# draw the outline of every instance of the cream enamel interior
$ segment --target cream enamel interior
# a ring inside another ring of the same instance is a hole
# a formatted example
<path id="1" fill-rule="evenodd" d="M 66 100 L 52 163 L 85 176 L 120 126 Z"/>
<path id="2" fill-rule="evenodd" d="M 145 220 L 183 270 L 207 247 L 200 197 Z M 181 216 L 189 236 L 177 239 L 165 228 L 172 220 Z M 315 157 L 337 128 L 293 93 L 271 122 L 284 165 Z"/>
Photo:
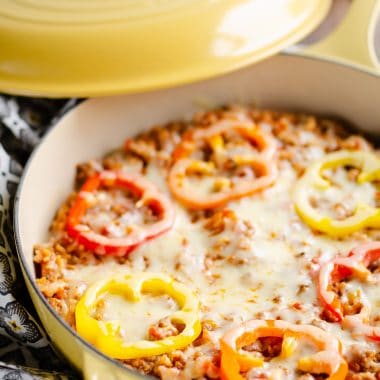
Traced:
<path id="1" fill-rule="evenodd" d="M 16 210 L 16 230 L 22 261 L 33 278 L 32 248 L 35 243 L 45 240 L 48 228 L 55 211 L 72 188 L 75 164 L 100 156 L 116 146 L 121 145 L 124 139 L 151 125 L 190 115 L 197 110 L 228 103 L 252 103 L 269 108 L 307 111 L 342 117 L 364 130 L 374 133 L 379 132 L 380 110 L 378 103 L 380 96 L 380 78 L 367 72 L 321 60 L 283 54 L 265 62 L 229 75 L 199 83 L 151 93 L 98 99 L 87 101 L 65 117 L 48 135 L 33 156 L 24 175 Z M 87 379 L 102 379 L 105 373 L 108 379 L 126 379 L 132 376 L 128 371 L 100 356 L 76 338 L 55 319 L 33 287 L 29 284 L 33 299 L 42 320 L 55 344 L 70 360 L 77 367 L 83 370 Z"/>

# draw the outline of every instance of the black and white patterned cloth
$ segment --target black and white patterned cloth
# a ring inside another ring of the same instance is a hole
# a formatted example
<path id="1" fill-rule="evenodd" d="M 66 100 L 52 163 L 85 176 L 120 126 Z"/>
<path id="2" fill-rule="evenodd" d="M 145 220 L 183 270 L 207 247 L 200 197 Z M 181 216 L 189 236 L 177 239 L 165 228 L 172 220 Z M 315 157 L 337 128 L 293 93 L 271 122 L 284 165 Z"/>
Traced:
<path id="1" fill-rule="evenodd" d="M 0 95 L 0 379 L 9 380 L 34 380 L 46 379 L 57 380 L 76 379 L 68 364 L 55 353 L 47 335 L 41 325 L 30 301 L 20 270 L 13 239 L 13 200 L 23 168 L 31 152 L 47 129 L 52 125 L 68 110 L 77 104 L 77 100 L 54 100 L 6 96 Z"/>

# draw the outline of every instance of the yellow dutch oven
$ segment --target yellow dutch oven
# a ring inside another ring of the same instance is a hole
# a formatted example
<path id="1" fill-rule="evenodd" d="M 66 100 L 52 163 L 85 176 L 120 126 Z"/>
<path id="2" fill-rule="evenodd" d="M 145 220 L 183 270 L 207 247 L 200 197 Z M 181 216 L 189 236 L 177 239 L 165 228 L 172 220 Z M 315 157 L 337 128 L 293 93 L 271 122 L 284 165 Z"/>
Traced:
<path id="1" fill-rule="evenodd" d="M 104 97 L 86 101 L 63 118 L 47 135 L 29 160 L 17 194 L 14 219 L 17 248 L 24 276 L 34 304 L 45 328 L 56 346 L 87 379 L 105 379 L 114 380 L 141 378 L 141 376 L 103 355 L 77 335 L 52 309 L 36 286 L 33 262 L 33 245 L 46 239 L 50 221 L 59 205 L 70 191 L 76 163 L 101 155 L 116 146 L 127 137 L 147 128 L 151 125 L 182 117 L 206 105 L 210 107 L 233 102 L 252 102 L 269 107 L 302 110 L 342 117 L 365 131 L 380 134 L 380 77 L 377 72 L 378 65 L 373 48 L 374 23 L 379 11 L 379 0 L 354 0 L 344 20 L 329 38 L 305 51 L 291 50 L 242 69 L 195 83 L 138 94 Z M 153 74 L 145 78 L 138 68 L 133 66 L 134 56 L 125 68 L 134 72 L 137 78 L 126 76 L 122 88 L 114 80 L 106 81 L 99 62 L 93 62 L 102 86 L 87 88 L 78 76 L 77 94 L 106 94 L 150 88 L 187 82 L 230 70 L 258 59 L 261 53 L 248 55 L 241 61 L 228 55 L 229 64 L 215 62 L 213 56 L 201 57 L 214 63 L 201 70 L 198 61 L 194 63 L 194 72 L 184 74 L 186 65 L 175 67 L 172 60 L 179 60 L 183 63 L 193 58 L 185 51 L 195 49 L 188 40 L 187 46 L 182 46 L 178 56 L 159 57 L 160 62 L 148 62 Z M 57 81 L 63 86 L 50 87 L 38 82 L 38 78 L 31 75 L 27 87 L 22 80 L 14 81 L 4 75 L 4 62 L 1 68 L 0 88 L 31 93 L 45 92 L 51 95 L 72 94 L 74 82 Z M 205 21 L 190 17 L 196 6 L 206 12 L 207 7 L 221 7 L 222 1 L 183 1 L 174 2 L 176 6 L 186 8 L 196 37 L 200 39 L 207 28 Z M 314 16 L 319 20 L 327 9 L 328 2 L 298 1 L 310 7 L 317 3 Z M 182 38 L 180 30 L 171 30 L 168 25 L 165 36 L 156 36 L 158 41 L 165 37 L 168 43 L 176 44 L 170 33 Z M 227 33 L 230 22 L 235 22 L 233 11 L 230 20 L 226 17 L 218 30 Z M 68 56 L 68 67 L 63 59 L 60 63 L 62 72 L 72 66 Z M 220 53 L 228 51 L 229 47 L 222 44 L 216 51 Z M 117 19 L 117 13 L 110 9 L 107 17 Z M 151 38 L 154 31 L 148 26 L 146 38 Z M 169 12 L 172 2 L 161 0 Z M 33 0 L 21 0 L 16 3 L 36 4 Z M 94 7 L 102 8 L 101 1 L 93 0 Z M 78 2 L 66 0 L 65 3 L 79 7 Z M 274 38 L 279 48 L 285 41 Z M 230 44 L 238 44 L 239 39 L 230 38 Z M 85 65 L 80 73 L 88 79 Z M 14 55 L 21 54 L 15 45 L 12 51 Z M 39 73 L 43 82 L 49 73 Z M 213 21 L 216 14 L 206 14 Z M 259 4 L 270 3 L 266 0 L 255 2 Z M 131 7 L 138 1 L 129 1 Z M 269 55 L 270 49 L 261 55 Z M 113 0 L 111 4 L 123 3 Z M 197 40 L 198 47 L 204 43 Z M 301 23 L 303 29 L 310 28 Z M 59 7 L 60 1 L 53 6 Z M 155 76 L 161 69 L 161 75 Z M 71 54 L 67 51 L 60 54 Z"/>

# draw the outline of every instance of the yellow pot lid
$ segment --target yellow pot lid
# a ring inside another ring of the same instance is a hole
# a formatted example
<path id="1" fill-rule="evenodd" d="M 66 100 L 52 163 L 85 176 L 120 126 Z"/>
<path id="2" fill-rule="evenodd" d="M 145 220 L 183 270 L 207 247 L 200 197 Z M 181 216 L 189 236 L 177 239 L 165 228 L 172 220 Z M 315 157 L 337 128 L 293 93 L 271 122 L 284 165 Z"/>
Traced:
<path id="1" fill-rule="evenodd" d="M 52 96 L 95 96 L 142 91 L 194 81 L 230 71 L 262 59 L 301 39 L 319 24 L 328 11 L 331 0 L 0 0 L 0 91 L 27 95 Z"/>

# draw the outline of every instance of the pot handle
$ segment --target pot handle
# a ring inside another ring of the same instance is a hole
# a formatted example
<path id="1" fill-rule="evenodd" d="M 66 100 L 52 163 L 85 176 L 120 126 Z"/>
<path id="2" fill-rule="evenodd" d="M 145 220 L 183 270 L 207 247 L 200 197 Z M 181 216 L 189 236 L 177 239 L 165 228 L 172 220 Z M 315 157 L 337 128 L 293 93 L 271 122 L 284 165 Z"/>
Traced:
<path id="1" fill-rule="evenodd" d="M 375 38 L 375 34 L 376 22 L 380 13 L 380 0 L 353 0 L 343 20 L 334 31 L 323 40 L 309 47 L 301 48 L 302 54 L 314 56 L 323 56 L 351 63 L 355 63 L 366 67 L 372 69 L 380 70 L 380 66 L 379 61 L 376 55 L 374 42 Z"/>

